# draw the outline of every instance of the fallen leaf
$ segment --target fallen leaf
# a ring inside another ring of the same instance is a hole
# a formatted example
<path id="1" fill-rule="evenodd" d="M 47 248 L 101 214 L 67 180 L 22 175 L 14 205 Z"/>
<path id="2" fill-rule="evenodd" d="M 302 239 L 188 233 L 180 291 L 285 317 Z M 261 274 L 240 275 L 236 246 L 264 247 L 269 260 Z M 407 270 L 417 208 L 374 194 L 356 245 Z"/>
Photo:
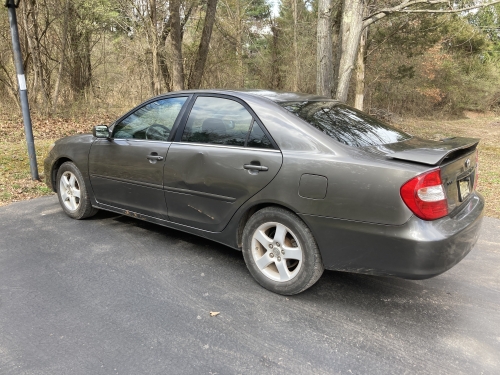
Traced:
<path id="1" fill-rule="evenodd" d="M 211 310 L 210 315 L 212 317 L 214 317 L 220 314 L 220 312 L 212 312 Z"/>

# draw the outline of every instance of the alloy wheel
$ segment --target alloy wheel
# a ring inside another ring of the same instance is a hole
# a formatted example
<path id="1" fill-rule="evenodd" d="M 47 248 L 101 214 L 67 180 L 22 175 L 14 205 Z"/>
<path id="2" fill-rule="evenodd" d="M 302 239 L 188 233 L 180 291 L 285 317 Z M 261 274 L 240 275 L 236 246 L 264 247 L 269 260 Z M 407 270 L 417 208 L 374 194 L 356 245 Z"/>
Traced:
<path id="1" fill-rule="evenodd" d="M 75 211 L 79 208 L 81 195 L 80 186 L 76 177 L 72 172 L 67 171 L 62 174 L 60 179 L 59 190 L 61 197 L 63 203 L 67 209 L 71 211 Z"/>
<path id="2" fill-rule="evenodd" d="M 302 265 L 303 254 L 301 246 L 297 236 L 286 226 L 277 222 L 268 222 L 259 226 L 252 236 L 252 253 L 254 261 L 258 268 L 264 275 L 272 280 L 279 282 L 285 282 L 290 280 L 297 276 Z"/>

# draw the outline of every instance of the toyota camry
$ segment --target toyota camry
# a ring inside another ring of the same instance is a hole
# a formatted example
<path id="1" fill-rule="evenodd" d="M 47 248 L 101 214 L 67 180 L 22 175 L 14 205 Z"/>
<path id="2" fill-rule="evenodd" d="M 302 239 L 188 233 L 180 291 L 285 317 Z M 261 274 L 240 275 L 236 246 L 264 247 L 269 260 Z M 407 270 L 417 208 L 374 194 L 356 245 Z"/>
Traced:
<path id="1" fill-rule="evenodd" d="M 457 137 L 434 141 L 414 137 L 349 106 L 321 96 L 260 90 L 240 91 L 210 90 L 174 92 L 147 100 L 109 125 L 94 126 L 93 134 L 69 136 L 54 143 L 45 161 L 46 184 L 57 193 L 64 212 L 73 219 L 86 219 L 100 210 L 110 211 L 201 236 L 241 251 L 249 271 L 259 284 L 274 292 L 287 295 L 296 294 L 312 286 L 320 277 L 324 269 L 416 279 L 433 277 L 451 268 L 467 255 L 477 240 L 482 220 L 484 200 L 477 191 L 478 139 Z"/>

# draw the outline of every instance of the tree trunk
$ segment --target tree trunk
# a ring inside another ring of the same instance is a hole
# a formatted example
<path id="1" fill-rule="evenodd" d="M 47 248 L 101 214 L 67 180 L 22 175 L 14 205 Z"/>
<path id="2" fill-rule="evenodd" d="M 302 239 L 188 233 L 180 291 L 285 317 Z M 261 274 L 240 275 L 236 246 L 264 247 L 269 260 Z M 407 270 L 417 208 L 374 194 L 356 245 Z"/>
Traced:
<path id="1" fill-rule="evenodd" d="M 349 90 L 349 85 L 357 54 L 363 26 L 364 0 L 344 0 L 342 12 L 342 18 L 340 28 L 339 40 L 336 58 L 338 62 L 338 76 L 335 89 L 336 95 L 336 99 L 342 102 L 346 102 Z"/>
<path id="2" fill-rule="evenodd" d="M 190 72 L 188 82 L 188 88 L 195 89 L 200 87 L 208 54 L 213 27 L 215 20 L 217 4 L 218 0 L 207 0 L 207 8 L 205 16 L 205 22 L 196 58 L 194 65 Z"/>
<path id="3" fill-rule="evenodd" d="M 65 56 L 66 58 L 66 53 L 65 53 L 68 35 L 67 35 L 69 15 L 69 8 L 70 0 L 66 0 L 65 10 L 64 17 L 62 34 L 61 41 L 62 39 L 61 53 L 58 70 L 58 73 L 55 86 L 52 107 L 53 114 L 57 109 L 57 105 L 63 71 Z"/>
<path id="4" fill-rule="evenodd" d="M 368 29 L 369 28 L 365 28 L 362 33 L 357 55 L 356 74 L 356 87 L 355 102 L 354 107 L 360 110 L 363 110 L 364 101 L 365 81 L 365 64 L 366 44 Z"/>
<path id="5" fill-rule="evenodd" d="M 151 88 L 152 86 L 153 95 L 159 95 L 161 92 L 161 76 L 159 58 L 159 39 L 158 24 L 157 7 L 156 0 L 150 0 L 149 3 L 151 30 L 150 28 L 151 40 L 151 54 L 152 72 L 151 70 L 152 77 Z"/>
<path id="6" fill-rule="evenodd" d="M 245 88 L 244 72 L 243 49 L 243 28 L 242 23 L 243 23 L 240 4 L 240 0 L 236 0 L 236 13 L 237 19 L 236 42 L 236 50 L 238 66 L 238 84 L 240 88 Z"/>
<path id="7" fill-rule="evenodd" d="M 319 0 L 318 9 L 317 40 L 317 48 L 316 65 L 317 69 L 316 82 L 316 94 L 332 98 L 332 86 L 333 64 L 332 38 L 331 21 L 332 10 L 331 5 L 331 0 Z"/>
<path id="8" fill-rule="evenodd" d="M 166 50 L 167 41 L 171 31 L 171 18 L 170 17 L 166 23 L 163 26 L 162 32 L 160 36 L 160 41 L 159 43 L 162 48 L 159 52 L 159 58 L 158 56 L 160 66 L 160 70 L 167 93 L 168 92 L 172 91 L 172 78 L 168 67 L 167 48 Z"/>
<path id="9" fill-rule="evenodd" d="M 299 79 L 300 69 L 298 51 L 297 31 L 298 19 L 298 11 L 297 0 L 292 0 L 293 14 L 293 44 L 294 62 L 294 66 L 293 85 L 292 87 L 295 92 L 299 91 Z"/>
<path id="10" fill-rule="evenodd" d="M 168 92 L 172 91 L 171 78 L 170 72 L 168 68 L 167 59 L 166 55 L 163 51 L 159 56 L 160 68 L 161 71 L 164 84 L 165 84 L 166 90 Z"/>
<path id="11" fill-rule="evenodd" d="M 276 90 L 282 89 L 282 82 L 280 69 L 280 65 L 279 37 L 279 33 L 280 35 L 279 28 L 275 25 L 271 25 L 272 38 L 272 42 L 271 49 L 272 47 L 271 58 L 271 87 Z"/>
<path id="12" fill-rule="evenodd" d="M 77 95 L 84 93 L 91 83 L 92 78 L 91 47 L 91 31 L 89 30 L 81 29 L 76 21 L 68 23 L 68 38 L 70 43 L 68 47 L 70 56 L 68 63 L 70 66 L 69 70 L 70 78 L 70 87 L 73 93 Z M 70 1 L 69 12 L 69 18 L 72 20 L 79 20 L 80 18 L 74 3 Z"/>
<path id="13" fill-rule="evenodd" d="M 183 67 L 182 46 L 182 42 L 180 14 L 180 0 L 174 0 L 170 3 L 171 7 L 171 37 L 173 52 L 172 54 L 173 60 L 172 76 L 173 80 L 173 90 L 175 91 L 184 89 L 184 74 Z"/>

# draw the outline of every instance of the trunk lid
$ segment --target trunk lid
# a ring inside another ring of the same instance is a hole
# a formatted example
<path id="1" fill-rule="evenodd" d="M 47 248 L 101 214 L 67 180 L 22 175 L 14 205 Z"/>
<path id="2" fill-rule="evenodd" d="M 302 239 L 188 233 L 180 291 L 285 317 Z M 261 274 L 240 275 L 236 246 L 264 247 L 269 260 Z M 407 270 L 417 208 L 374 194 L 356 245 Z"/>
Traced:
<path id="1" fill-rule="evenodd" d="M 441 178 L 447 196 L 448 210 L 450 214 L 465 201 L 474 190 L 477 171 L 477 156 L 476 149 L 480 140 L 473 138 L 456 137 L 435 141 L 414 137 L 407 141 L 364 148 L 369 152 L 384 156 L 388 158 L 427 165 L 430 167 L 440 167 L 441 171 Z"/>
<path id="2" fill-rule="evenodd" d="M 385 151 L 387 157 L 394 159 L 409 161 L 430 165 L 440 165 L 446 159 L 454 159 L 462 154 L 475 150 L 480 140 L 473 138 L 457 137 L 445 139 L 438 141 L 427 140 L 415 137 L 408 141 L 376 146 L 380 151 Z"/>

